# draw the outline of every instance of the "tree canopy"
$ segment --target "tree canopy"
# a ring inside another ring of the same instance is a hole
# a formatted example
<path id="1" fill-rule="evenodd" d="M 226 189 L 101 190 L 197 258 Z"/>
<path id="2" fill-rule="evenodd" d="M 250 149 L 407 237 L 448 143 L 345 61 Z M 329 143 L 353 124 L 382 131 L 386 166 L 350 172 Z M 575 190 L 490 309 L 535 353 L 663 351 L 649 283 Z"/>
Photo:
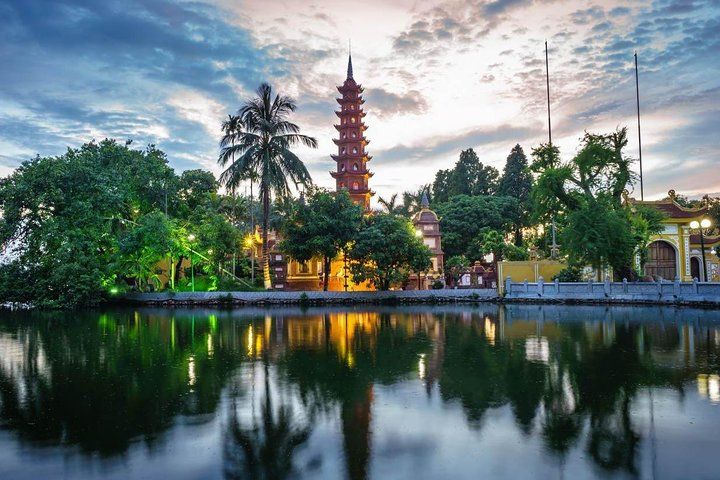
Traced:
<path id="1" fill-rule="evenodd" d="M 432 188 L 433 197 L 436 202 L 444 202 L 457 195 L 490 195 L 496 192 L 499 173 L 494 167 L 483 165 L 475 151 L 471 148 L 462 151 L 453 169 L 437 171 Z"/>
<path id="2" fill-rule="evenodd" d="M 323 289 L 327 291 L 331 270 L 332 260 L 348 248 L 349 244 L 355 239 L 363 217 L 363 208 L 353 202 L 347 190 L 343 189 L 336 193 L 332 193 L 322 189 L 311 189 L 307 195 L 305 203 L 298 203 L 280 229 L 284 239 L 279 246 L 280 250 L 296 260 L 303 262 L 307 261 L 316 256 L 322 258 L 324 269 Z"/>
<path id="3" fill-rule="evenodd" d="M 379 290 L 388 290 L 393 284 L 402 283 L 406 280 L 410 271 L 421 272 L 431 268 L 431 250 L 416 236 L 414 227 L 408 220 L 398 216 L 390 214 L 377 213 L 364 218 L 359 232 L 350 252 L 351 262 L 350 266 L 354 281 L 358 283 L 369 281 Z"/>

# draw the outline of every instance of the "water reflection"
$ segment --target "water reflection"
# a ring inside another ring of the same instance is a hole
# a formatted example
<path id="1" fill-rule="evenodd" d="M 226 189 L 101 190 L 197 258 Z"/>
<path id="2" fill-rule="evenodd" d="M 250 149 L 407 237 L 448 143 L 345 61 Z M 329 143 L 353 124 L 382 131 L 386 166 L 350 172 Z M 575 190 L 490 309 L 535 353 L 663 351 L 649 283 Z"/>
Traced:
<path id="1" fill-rule="evenodd" d="M 191 475 L 174 464 L 174 449 L 193 440 L 176 434 L 187 427 L 194 432 L 211 431 L 200 476 L 234 478 L 405 478 L 433 478 L 440 471 L 460 477 L 496 464 L 495 476 L 519 476 L 503 459 L 503 438 L 541 450 L 527 476 L 568 474 L 600 478 L 610 474 L 653 476 L 659 463 L 687 454 L 688 445 L 657 457 L 657 435 L 669 434 L 662 444 L 672 445 L 676 434 L 707 448 L 720 446 L 718 441 L 683 420 L 689 408 L 695 421 L 711 425 L 720 415 L 708 407 L 720 403 L 720 328 L 712 311 L 643 308 L 490 306 L 472 308 L 340 310 L 146 310 L 72 314 L 35 312 L 8 315 L 0 321 L 0 432 L 12 433 L 0 439 L 0 446 L 34 457 L 49 447 L 64 457 L 84 458 L 90 470 L 96 458 L 126 457 L 131 465 L 142 457 L 182 477 Z M 127 465 L 121 464 L 99 476 L 125 476 Z M 659 429 L 655 407 L 661 409 L 669 427 Z M 64 471 L 64 475 L 81 477 L 89 470 Z M 709 475 L 703 465 L 695 462 L 696 473 Z M 463 439 L 452 451 L 442 446 Z M 0 470 L 19 477 L 20 471 Z"/>

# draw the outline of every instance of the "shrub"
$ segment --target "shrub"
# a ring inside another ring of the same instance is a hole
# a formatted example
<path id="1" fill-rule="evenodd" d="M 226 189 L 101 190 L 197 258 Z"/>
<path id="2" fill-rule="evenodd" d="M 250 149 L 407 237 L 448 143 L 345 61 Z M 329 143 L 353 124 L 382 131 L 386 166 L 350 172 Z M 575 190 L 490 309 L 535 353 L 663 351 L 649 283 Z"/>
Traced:
<path id="1" fill-rule="evenodd" d="M 561 282 L 578 282 L 582 281 L 582 268 L 577 266 L 569 266 L 559 271 L 556 275 L 552 277 L 552 280 L 557 280 Z"/>

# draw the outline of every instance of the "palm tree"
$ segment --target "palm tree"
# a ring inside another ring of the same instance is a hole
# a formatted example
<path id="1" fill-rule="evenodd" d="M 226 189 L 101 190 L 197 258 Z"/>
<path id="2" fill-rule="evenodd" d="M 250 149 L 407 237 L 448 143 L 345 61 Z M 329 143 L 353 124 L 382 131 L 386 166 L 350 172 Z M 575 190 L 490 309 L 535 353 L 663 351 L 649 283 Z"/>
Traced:
<path id="1" fill-rule="evenodd" d="M 405 214 L 411 217 L 415 215 L 421 208 L 423 194 L 430 196 L 430 184 L 422 185 L 417 191 L 407 191 L 403 192 L 403 202 L 400 208 L 403 212 Z"/>
<path id="2" fill-rule="evenodd" d="M 262 251 L 265 289 L 271 288 L 269 265 L 268 238 L 268 225 L 271 196 L 284 197 L 290 194 L 289 180 L 296 184 L 308 185 L 312 183 L 310 175 L 302 161 L 289 149 L 294 146 L 300 144 L 317 149 L 317 142 L 315 138 L 300 134 L 298 126 L 286 119 L 296 108 L 296 104 L 291 98 L 277 94 L 273 99 L 271 86 L 264 82 L 257 90 L 257 97 L 249 100 L 238 110 L 237 121 L 232 115 L 223 125 L 224 136 L 221 141 L 221 152 L 217 162 L 225 168 L 220 177 L 220 182 L 228 188 L 236 188 L 242 180 L 258 180 L 263 211 Z"/>
<path id="3" fill-rule="evenodd" d="M 397 204 L 397 198 L 399 194 L 395 193 L 387 200 L 382 197 L 378 197 L 378 203 L 385 209 L 388 214 L 400 214 L 399 209 L 401 208 Z"/>

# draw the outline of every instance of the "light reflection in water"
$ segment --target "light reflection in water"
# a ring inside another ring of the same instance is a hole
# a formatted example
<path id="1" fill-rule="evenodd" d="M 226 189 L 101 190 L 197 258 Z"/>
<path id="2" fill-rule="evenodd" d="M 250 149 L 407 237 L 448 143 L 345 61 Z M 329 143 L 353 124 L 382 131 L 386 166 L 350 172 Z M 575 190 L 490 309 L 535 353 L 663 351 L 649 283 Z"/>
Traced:
<path id="1" fill-rule="evenodd" d="M 62 457 L 85 458 L 93 472 L 96 454 L 138 462 L 137 442 L 148 442 L 142 458 L 161 463 L 168 476 L 188 474 L 175 468 L 174 447 L 189 449 L 204 427 L 207 432 L 206 449 L 193 449 L 208 465 L 222 463 L 222 468 L 198 473 L 203 479 L 251 471 L 269 478 L 395 478 L 390 472 L 413 472 L 413 478 L 460 477 L 470 471 L 496 478 L 523 478 L 523 471 L 513 469 L 521 462 L 540 477 L 555 477 L 557 464 L 567 469 L 565 477 L 650 476 L 647 451 L 651 436 L 656 434 L 657 468 L 672 477 L 674 463 L 688 465 L 687 476 L 706 474 L 701 463 L 688 461 L 704 444 L 719 448 L 715 433 L 707 430 L 720 420 L 718 412 L 702 410 L 720 402 L 719 329 L 697 312 L 691 319 L 672 317 L 666 310 L 650 310 L 645 320 L 636 321 L 631 314 L 644 309 L 584 309 L 482 306 L 474 308 L 422 309 L 295 310 L 272 313 L 152 311 L 110 312 L 86 321 L 0 320 L 0 429 L 10 440 L 0 440 L 4 452 L 21 451 L 29 458 L 41 457 L 38 449 L 54 446 Z M 83 478 L 83 472 L 69 472 L 67 478 Z M 527 460 L 508 457 L 510 450 Z M 28 476 L 37 472 L 30 461 Z"/>
<path id="2" fill-rule="evenodd" d="M 699 395 L 703 398 L 709 399 L 711 403 L 716 404 L 720 403 L 720 376 L 717 374 L 697 374 L 697 386 Z"/>

